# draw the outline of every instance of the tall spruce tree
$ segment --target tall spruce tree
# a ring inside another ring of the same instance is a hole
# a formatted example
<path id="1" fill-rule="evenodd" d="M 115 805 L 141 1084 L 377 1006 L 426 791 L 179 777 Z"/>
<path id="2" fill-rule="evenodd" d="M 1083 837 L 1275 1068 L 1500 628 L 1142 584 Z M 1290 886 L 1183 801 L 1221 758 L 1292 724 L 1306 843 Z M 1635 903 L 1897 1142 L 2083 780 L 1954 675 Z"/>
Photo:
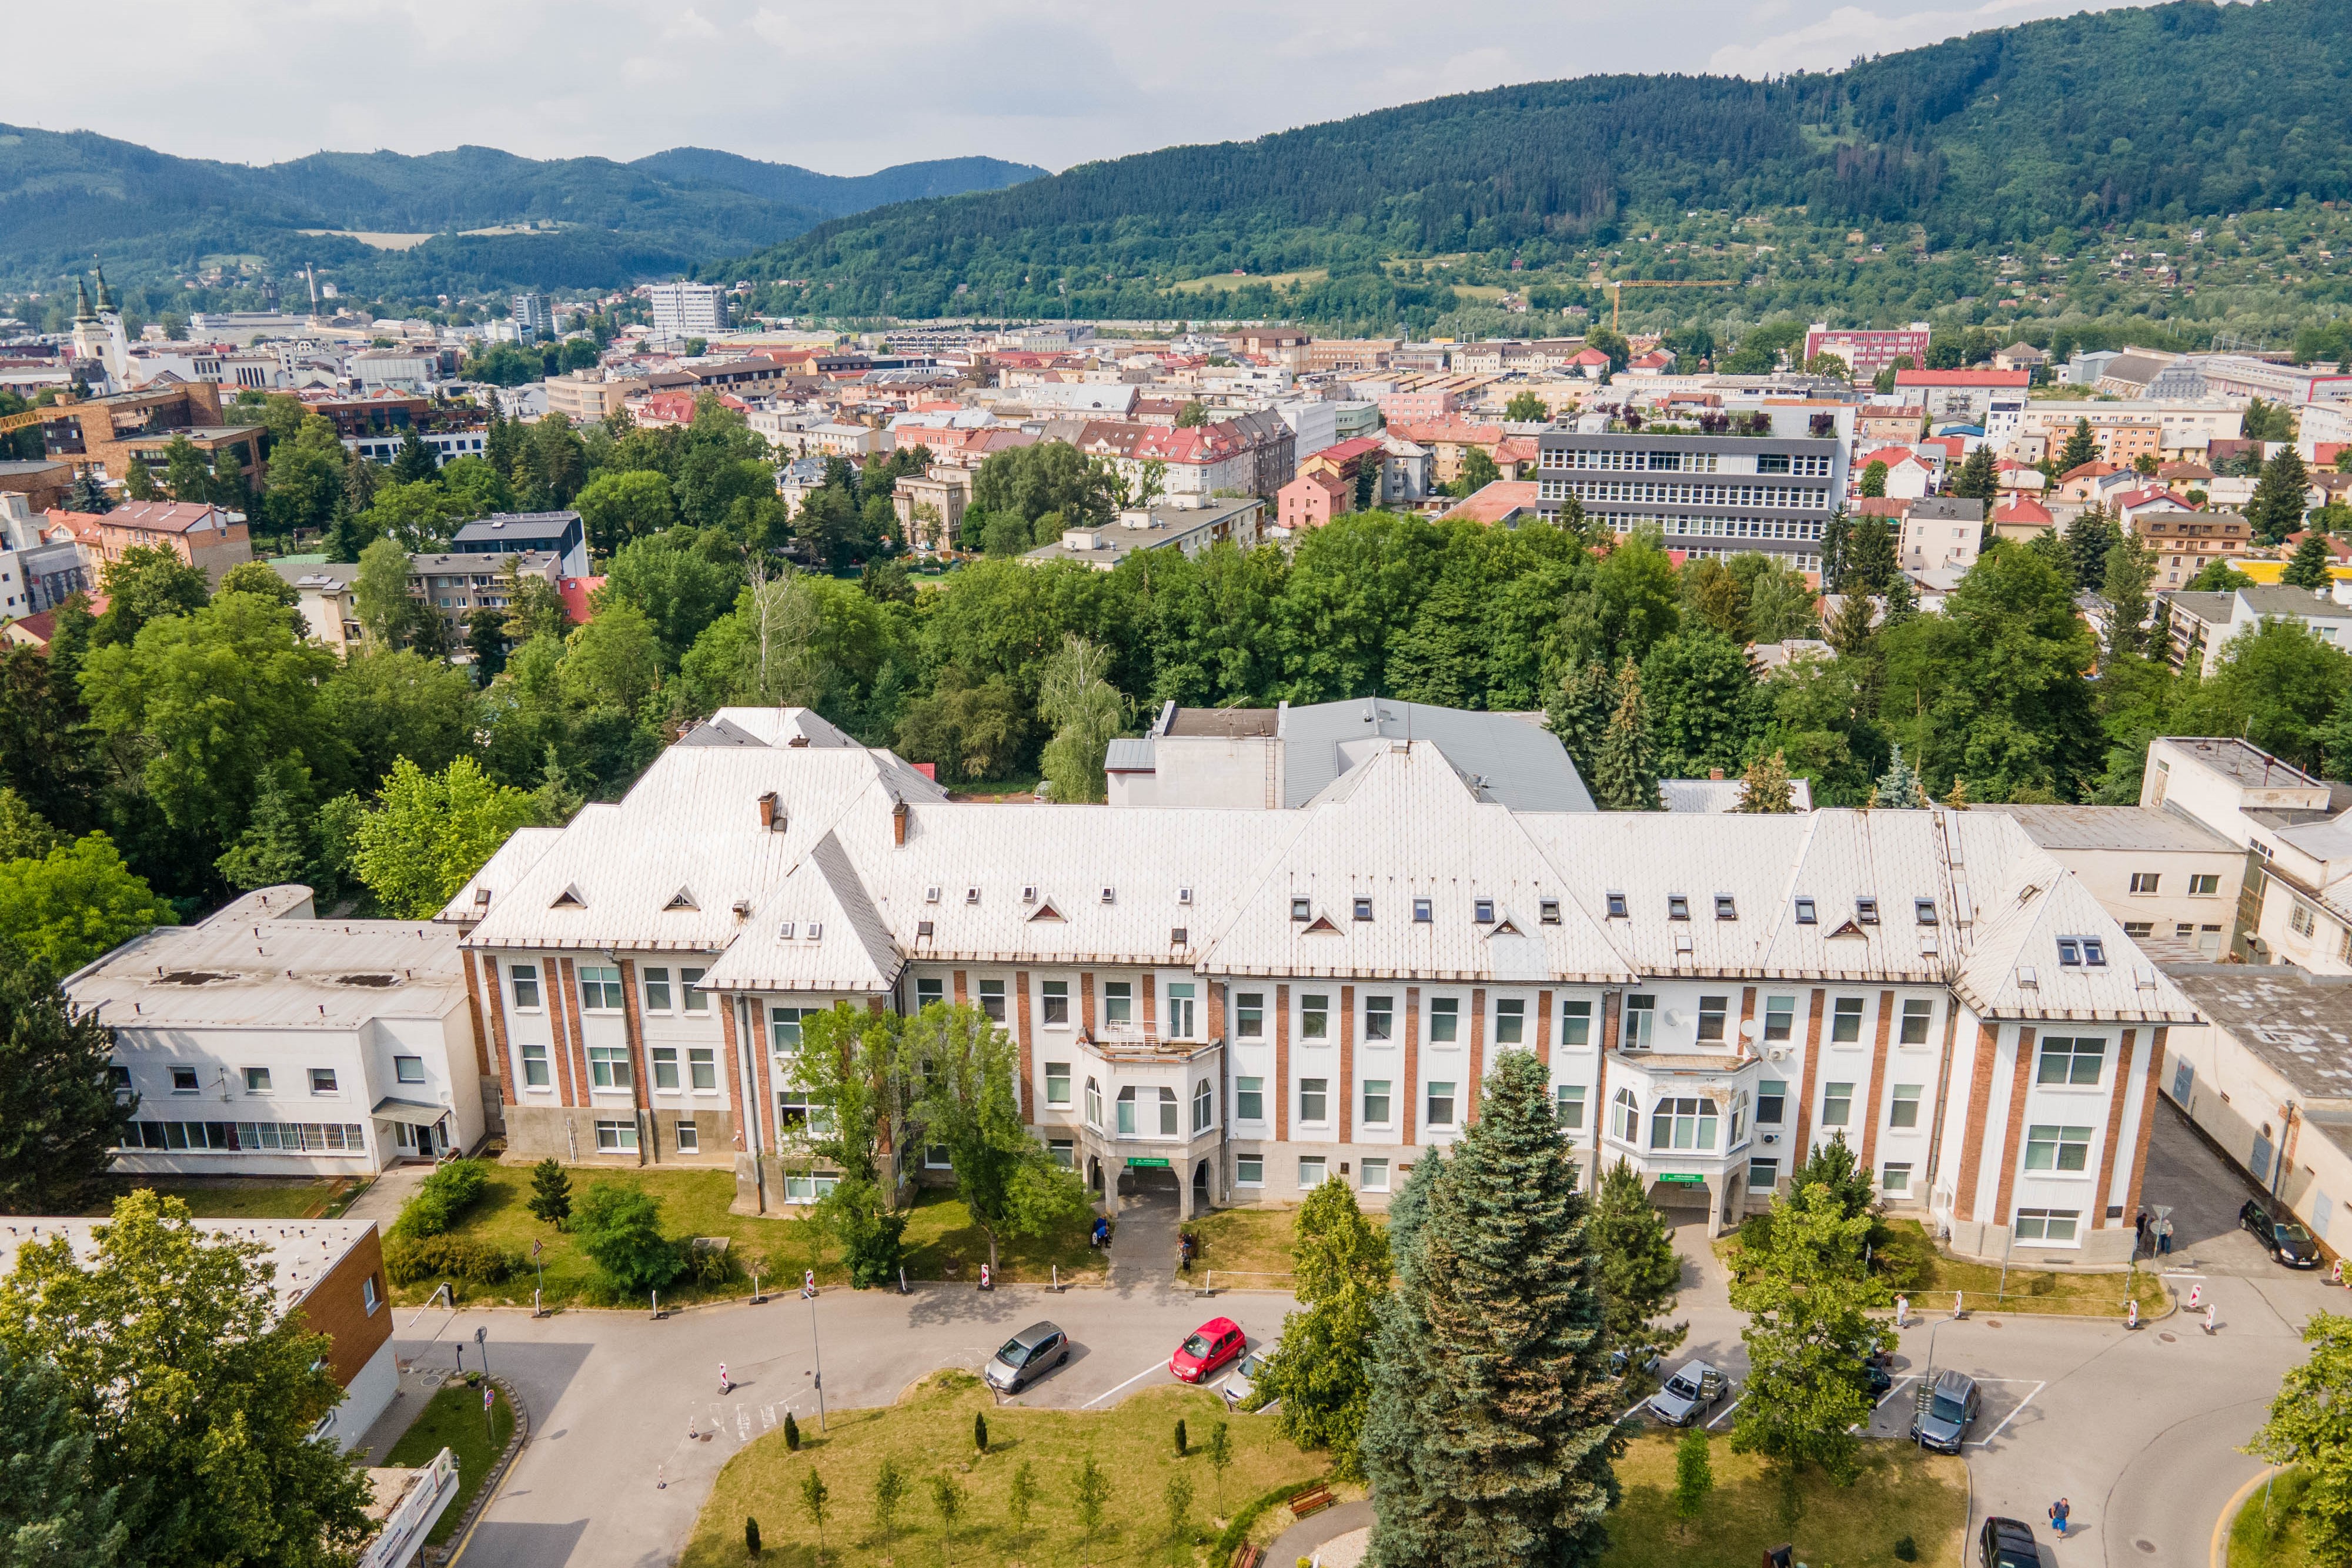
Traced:
<path id="1" fill-rule="evenodd" d="M 2076 468 L 2097 460 L 2099 452 L 2096 437 L 2086 417 L 2081 417 L 2066 439 L 2056 462 L 2058 472 L 2062 476 Z"/>
<path id="2" fill-rule="evenodd" d="M 2315 590 L 2326 587 L 2329 580 L 2328 567 L 2333 559 L 2326 536 L 2315 528 L 2307 532 L 2286 565 L 2280 580 L 2286 585 Z"/>
<path id="3" fill-rule="evenodd" d="M 1655 761 L 1655 747 L 1643 701 L 1638 668 L 1629 655 L 1617 680 L 1618 700 L 1594 763 L 1592 790 L 1598 804 L 1607 810 L 1657 810 L 1663 809 Z"/>
<path id="4" fill-rule="evenodd" d="M 1586 1197 L 1577 1192 L 1551 1108 L 1548 1070 L 1527 1051 L 1505 1051 L 1486 1081 L 1478 1114 L 1449 1155 L 1423 1157 L 1391 1221 L 1399 1284 L 1381 1310 L 1363 1457 L 1377 1509 L 1370 1559 L 1379 1568 L 1514 1568 L 1531 1563 L 1570 1568 L 1599 1563 L 1608 1542 L 1604 1517 L 1620 1494 L 1612 1462 L 1623 1447 L 1605 1373 L 1606 1320 Z"/>
<path id="5" fill-rule="evenodd" d="M 2150 587 L 2156 569 L 2156 559 L 2136 534 L 2121 536 L 2110 549 L 2105 562 L 2101 591 L 2110 607 L 2107 623 L 2107 653 L 2110 661 L 2145 653 L 2149 644 L 2147 624 L 2149 613 Z"/>
<path id="6" fill-rule="evenodd" d="M 2308 503 L 2308 476 L 2305 465 L 2293 444 L 2287 442 L 2263 463 L 2255 490 L 2245 513 L 2257 543 L 2274 546 L 2303 527 Z"/>
<path id="7" fill-rule="evenodd" d="M 2088 506 L 2066 528 L 2063 538 L 2072 558 L 2074 583 L 2083 590 L 2096 590 L 2104 580 L 2107 554 L 2123 535 L 2103 505 Z"/>
<path id="8" fill-rule="evenodd" d="M 1548 726 L 1560 741 L 1581 776 L 1589 781 L 1595 776 L 1600 750 L 1618 699 L 1615 683 L 1602 661 L 1591 660 L 1564 675 L 1548 714 Z"/>
<path id="9" fill-rule="evenodd" d="M 1680 1284 L 1681 1261 L 1664 1216 L 1650 1201 L 1643 1176 L 1622 1158 L 1602 1174 L 1594 1187 L 1591 1227 L 1592 1248 L 1598 1255 L 1612 1348 L 1654 1347 L 1663 1352 L 1678 1345 L 1686 1334 L 1687 1324 L 1662 1325 L 1654 1321 L 1671 1309 Z"/>
<path id="10" fill-rule="evenodd" d="M 1931 803 L 1915 768 L 1905 759 L 1901 746 L 1897 743 L 1893 748 L 1888 768 L 1876 782 L 1874 804 L 1881 809 L 1923 809 Z"/>

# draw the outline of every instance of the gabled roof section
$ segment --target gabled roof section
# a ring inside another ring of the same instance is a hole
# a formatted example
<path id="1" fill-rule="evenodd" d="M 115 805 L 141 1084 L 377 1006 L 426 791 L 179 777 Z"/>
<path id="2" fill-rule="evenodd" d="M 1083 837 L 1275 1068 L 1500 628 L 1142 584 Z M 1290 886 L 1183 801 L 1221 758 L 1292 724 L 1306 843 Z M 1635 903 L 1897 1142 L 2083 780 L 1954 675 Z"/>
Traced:
<path id="1" fill-rule="evenodd" d="M 2202 1021 L 2193 1004 L 2137 949 L 2084 885 L 2044 855 L 2041 865 L 2025 862 L 2014 891 L 2005 890 L 2000 907 L 1985 911 L 1976 942 L 1953 983 L 1956 993 L 1984 1018 L 1998 1019 L 2061 1019 L 2105 1022 L 2192 1023 Z M 2061 965 L 2057 943 L 2060 936 L 2095 937 L 2102 943 L 2106 962 L 2101 967 Z"/>
<path id="2" fill-rule="evenodd" d="M 682 911 L 698 911 L 700 907 L 690 888 L 682 885 L 664 906 L 664 913 Z"/>
<path id="3" fill-rule="evenodd" d="M 472 924 L 480 920 L 562 836 L 562 829 L 549 827 L 528 827 L 516 830 L 485 863 L 433 918 L 436 923 Z"/>
<path id="4" fill-rule="evenodd" d="M 846 851 L 834 833 L 826 832 L 756 911 L 744 931 L 699 983 L 707 989 L 815 990 L 881 995 L 888 993 L 905 962 Z"/>
<path id="5" fill-rule="evenodd" d="M 567 884 L 549 904 L 550 909 L 585 909 L 586 898 L 575 883 Z"/>

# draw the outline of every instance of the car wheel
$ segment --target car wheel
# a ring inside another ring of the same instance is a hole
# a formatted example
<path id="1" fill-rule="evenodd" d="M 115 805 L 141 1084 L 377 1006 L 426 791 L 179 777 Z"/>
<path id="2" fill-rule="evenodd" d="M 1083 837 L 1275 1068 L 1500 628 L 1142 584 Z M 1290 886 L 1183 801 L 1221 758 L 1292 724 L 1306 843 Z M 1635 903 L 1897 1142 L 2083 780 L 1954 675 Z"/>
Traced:
<path id="1" fill-rule="evenodd" d="M 1069 1357 L 1069 1352 L 1066 1349 L 1060 1355 L 1055 1364 L 1058 1366 L 1066 1364 Z"/>

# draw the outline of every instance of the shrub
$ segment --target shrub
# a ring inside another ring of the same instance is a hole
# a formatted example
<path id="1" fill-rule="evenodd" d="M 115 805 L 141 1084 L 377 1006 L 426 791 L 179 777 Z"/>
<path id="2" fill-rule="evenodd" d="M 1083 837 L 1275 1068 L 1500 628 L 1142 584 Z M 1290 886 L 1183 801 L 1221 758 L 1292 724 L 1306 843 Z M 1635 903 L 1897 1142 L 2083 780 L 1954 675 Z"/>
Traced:
<path id="1" fill-rule="evenodd" d="M 421 1236 L 404 1235 L 396 1228 L 385 1239 L 383 1249 L 387 1273 L 395 1284 L 406 1285 L 427 1280 L 447 1279 L 476 1284 L 499 1284 L 522 1271 L 526 1266 L 521 1256 L 478 1240 L 443 1235 Z"/>
<path id="2" fill-rule="evenodd" d="M 741 1271 L 730 1249 L 696 1247 L 690 1241 L 682 1245 L 683 1276 L 688 1282 L 698 1287 L 713 1288 L 723 1286 L 741 1278 Z"/>
<path id="3" fill-rule="evenodd" d="M 608 1291 L 634 1295 L 668 1286 L 684 1267 L 680 1245 L 662 1236 L 659 1228 L 660 1199 L 640 1189 L 614 1182 L 592 1186 L 574 1201 L 572 1222 L 580 1249 L 595 1264 Z"/>
<path id="4" fill-rule="evenodd" d="M 426 1177 L 415 1196 L 405 1204 L 392 1228 L 392 1234 L 420 1238 L 438 1236 L 447 1231 L 486 1192 L 489 1177 L 482 1161 L 460 1158 L 444 1163 Z"/>
<path id="5" fill-rule="evenodd" d="M 783 1428 L 784 1439 L 788 1451 L 797 1452 L 801 1443 L 801 1437 L 796 1420 L 791 1412 L 787 1411 L 784 1416 Z"/>
<path id="6" fill-rule="evenodd" d="M 1918 1549 L 1914 1538 L 1908 1534 L 1897 1539 L 1894 1545 L 1893 1553 L 1897 1560 L 1906 1563 L 1917 1562 Z"/>

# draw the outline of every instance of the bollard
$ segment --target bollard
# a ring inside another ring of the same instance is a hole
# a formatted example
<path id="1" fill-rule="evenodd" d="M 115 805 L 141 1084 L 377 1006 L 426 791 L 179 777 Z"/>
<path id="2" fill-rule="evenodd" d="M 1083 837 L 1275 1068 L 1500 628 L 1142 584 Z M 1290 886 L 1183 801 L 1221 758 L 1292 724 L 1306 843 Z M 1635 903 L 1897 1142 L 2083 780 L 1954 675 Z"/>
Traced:
<path id="1" fill-rule="evenodd" d="M 903 1262 L 898 1269 L 898 1289 L 901 1295 L 911 1293 L 911 1288 L 908 1281 Z"/>
<path id="2" fill-rule="evenodd" d="M 2136 1299 L 2126 1302 L 2126 1329 L 2135 1331 L 2138 1326 L 2138 1308 Z"/>
<path id="3" fill-rule="evenodd" d="M 658 1304 L 658 1292 L 656 1289 L 651 1292 L 652 1309 L 652 1316 L 654 1321 L 660 1321 L 661 1313 Z"/>
<path id="4" fill-rule="evenodd" d="M 537 1318 L 546 1315 L 541 1301 L 541 1290 L 534 1288 L 534 1304 L 532 1317 Z"/>
<path id="5" fill-rule="evenodd" d="M 1058 1279 L 1058 1264 L 1054 1264 L 1052 1268 L 1051 1290 L 1053 1293 L 1059 1293 L 1061 1289 Z"/>
<path id="6" fill-rule="evenodd" d="M 978 1288 L 983 1291 L 992 1291 L 992 1281 L 990 1264 L 982 1263 L 980 1271 Z"/>

